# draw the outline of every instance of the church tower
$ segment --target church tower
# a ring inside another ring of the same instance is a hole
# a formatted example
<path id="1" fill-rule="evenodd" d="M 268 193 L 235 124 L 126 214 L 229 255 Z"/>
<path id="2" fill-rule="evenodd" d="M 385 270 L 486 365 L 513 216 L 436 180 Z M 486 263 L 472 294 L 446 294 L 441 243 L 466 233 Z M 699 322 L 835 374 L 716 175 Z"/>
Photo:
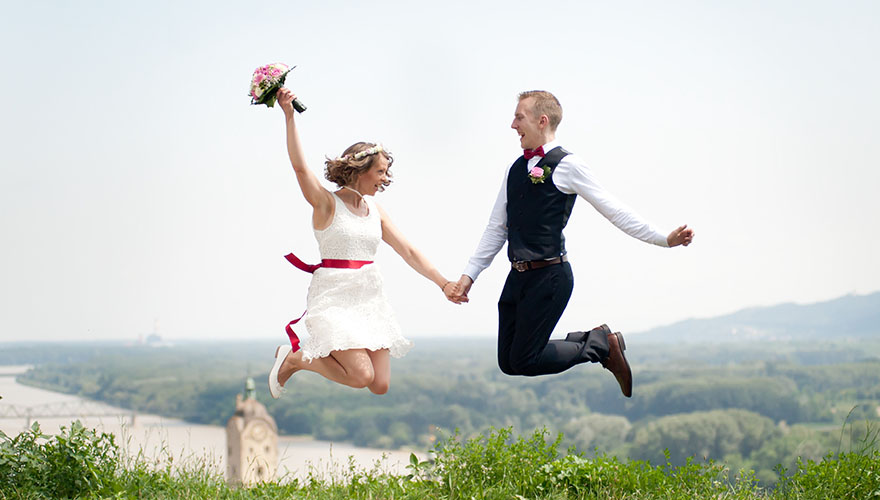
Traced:
<path id="1" fill-rule="evenodd" d="M 241 394 L 236 394 L 236 409 L 234 415 L 228 420 L 226 428 L 227 440 L 227 481 L 231 484 L 243 484 L 247 485 L 275 480 L 278 466 L 278 436 L 277 425 L 264 406 L 255 399 L 255 383 L 249 376 L 246 382 L 244 399 Z"/>

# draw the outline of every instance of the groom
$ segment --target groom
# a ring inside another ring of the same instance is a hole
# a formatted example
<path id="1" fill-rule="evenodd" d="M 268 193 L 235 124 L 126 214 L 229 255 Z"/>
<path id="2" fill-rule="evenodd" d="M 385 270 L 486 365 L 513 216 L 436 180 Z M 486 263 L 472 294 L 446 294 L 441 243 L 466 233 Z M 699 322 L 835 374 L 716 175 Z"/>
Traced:
<path id="1" fill-rule="evenodd" d="M 665 236 L 612 196 L 599 185 L 593 173 L 581 159 L 562 148 L 556 141 L 555 132 L 562 118 L 562 109 L 557 99 L 547 91 L 528 91 L 520 94 L 511 128 L 517 131 L 524 153 L 508 168 L 485 231 L 459 282 L 459 300 L 464 301 L 474 281 L 489 265 L 506 241 L 511 268 L 499 300 L 498 363 L 504 374 L 531 376 L 560 373 L 580 363 L 599 362 L 615 376 L 624 395 L 632 397 L 632 373 L 624 355 L 625 345 L 623 336 L 603 325 L 586 332 L 570 332 L 564 341 L 549 339 L 567 304 L 573 290 L 573 276 L 564 245 L 563 229 L 566 225 L 577 197 L 582 197 L 619 229 L 642 241 L 664 247 L 690 244 L 695 234 L 684 224 Z"/>

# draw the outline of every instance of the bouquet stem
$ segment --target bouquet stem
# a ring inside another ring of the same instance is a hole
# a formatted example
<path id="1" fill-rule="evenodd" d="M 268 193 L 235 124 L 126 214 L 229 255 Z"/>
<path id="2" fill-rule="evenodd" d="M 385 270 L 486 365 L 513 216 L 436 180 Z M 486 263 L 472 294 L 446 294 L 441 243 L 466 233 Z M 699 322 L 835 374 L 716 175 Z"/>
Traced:
<path id="1" fill-rule="evenodd" d="M 306 107 L 298 98 L 294 98 L 292 102 L 293 106 L 296 111 L 300 113 L 304 112 L 307 108 Z"/>

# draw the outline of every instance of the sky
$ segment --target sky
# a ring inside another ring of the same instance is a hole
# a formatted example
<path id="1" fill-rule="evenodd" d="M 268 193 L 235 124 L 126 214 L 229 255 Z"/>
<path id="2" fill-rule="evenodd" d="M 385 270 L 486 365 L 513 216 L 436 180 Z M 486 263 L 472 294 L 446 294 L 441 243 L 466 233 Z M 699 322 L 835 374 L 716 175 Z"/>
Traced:
<path id="1" fill-rule="evenodd" d="M 786 302 L 807 303 L 880 290 L 880 140 L 880 66 L 878 62 L 880 3 L 873 1 L 544 1 L 350 2 L 12 1 L 0 0 L 0 239 L 0 342 L 47 340 L 132 340 L 155 332 L 167 340 L 285 339 L 283 325 L 303 312 L 309 276 L 291 267 L 282 256 L 292 251 L 309 263 L 320 259 L 310 224 L 310 209 L 300 193 L 286 155 L 281 109 L 249 105 L 248 84 L 254 68 L 275 61 L 297 66 L 286 82 L 309 108 L 297 119 L 310 167 L 321 175 L 324 160 L 360 140 L 381 142 L 394 153 L 394 184 L 376 198 L 403 234 L 451 280 L 457 279 L 481 236 L 506 168 L 522 153 L 510 123 L 520 90 L 546 89 L 557 95 L 565 111 L 557 136 L 563 146 L 583 158 L 608 190 L 666 233 L 682 223 L 696 229 L 694 244 L 668 250 L 639 242 L 616 229 L 580 198 L 564 235 L 575 276 L 574 294 L 553 336 L 606 323 L 616 330 L 635 333 L 679 321 Z M 390 302 L 407 337 L 495 336 L 498 298 L 508 271 L 505 249 L 478 279 L 465 306 L 448 303 L 437 286 L 415 273 L 385 244 L 377 256 Z"/>

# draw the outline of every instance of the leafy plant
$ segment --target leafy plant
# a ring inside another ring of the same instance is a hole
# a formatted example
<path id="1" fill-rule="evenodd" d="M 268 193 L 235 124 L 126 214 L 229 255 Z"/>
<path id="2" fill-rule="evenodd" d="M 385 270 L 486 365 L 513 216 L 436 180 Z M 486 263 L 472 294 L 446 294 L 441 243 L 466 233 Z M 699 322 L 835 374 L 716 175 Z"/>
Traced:
<path id="1" fill-rule="evenodd" d="M 0 475 L 8 485 L 4 485 L 3 490 L 15 491 L 33 491 L 49 497 L 60 498 L 75 497 L 112 488 L 118 465 L 118 450 L 113 436 L 86 428 L 77 420 L 68 427 L 62 427 L 59 435 L 49 436 L 42 433 L 38 422 L 34 423 L 30 429 L 11 438 L 4 434 L 0 438 Z"/>

